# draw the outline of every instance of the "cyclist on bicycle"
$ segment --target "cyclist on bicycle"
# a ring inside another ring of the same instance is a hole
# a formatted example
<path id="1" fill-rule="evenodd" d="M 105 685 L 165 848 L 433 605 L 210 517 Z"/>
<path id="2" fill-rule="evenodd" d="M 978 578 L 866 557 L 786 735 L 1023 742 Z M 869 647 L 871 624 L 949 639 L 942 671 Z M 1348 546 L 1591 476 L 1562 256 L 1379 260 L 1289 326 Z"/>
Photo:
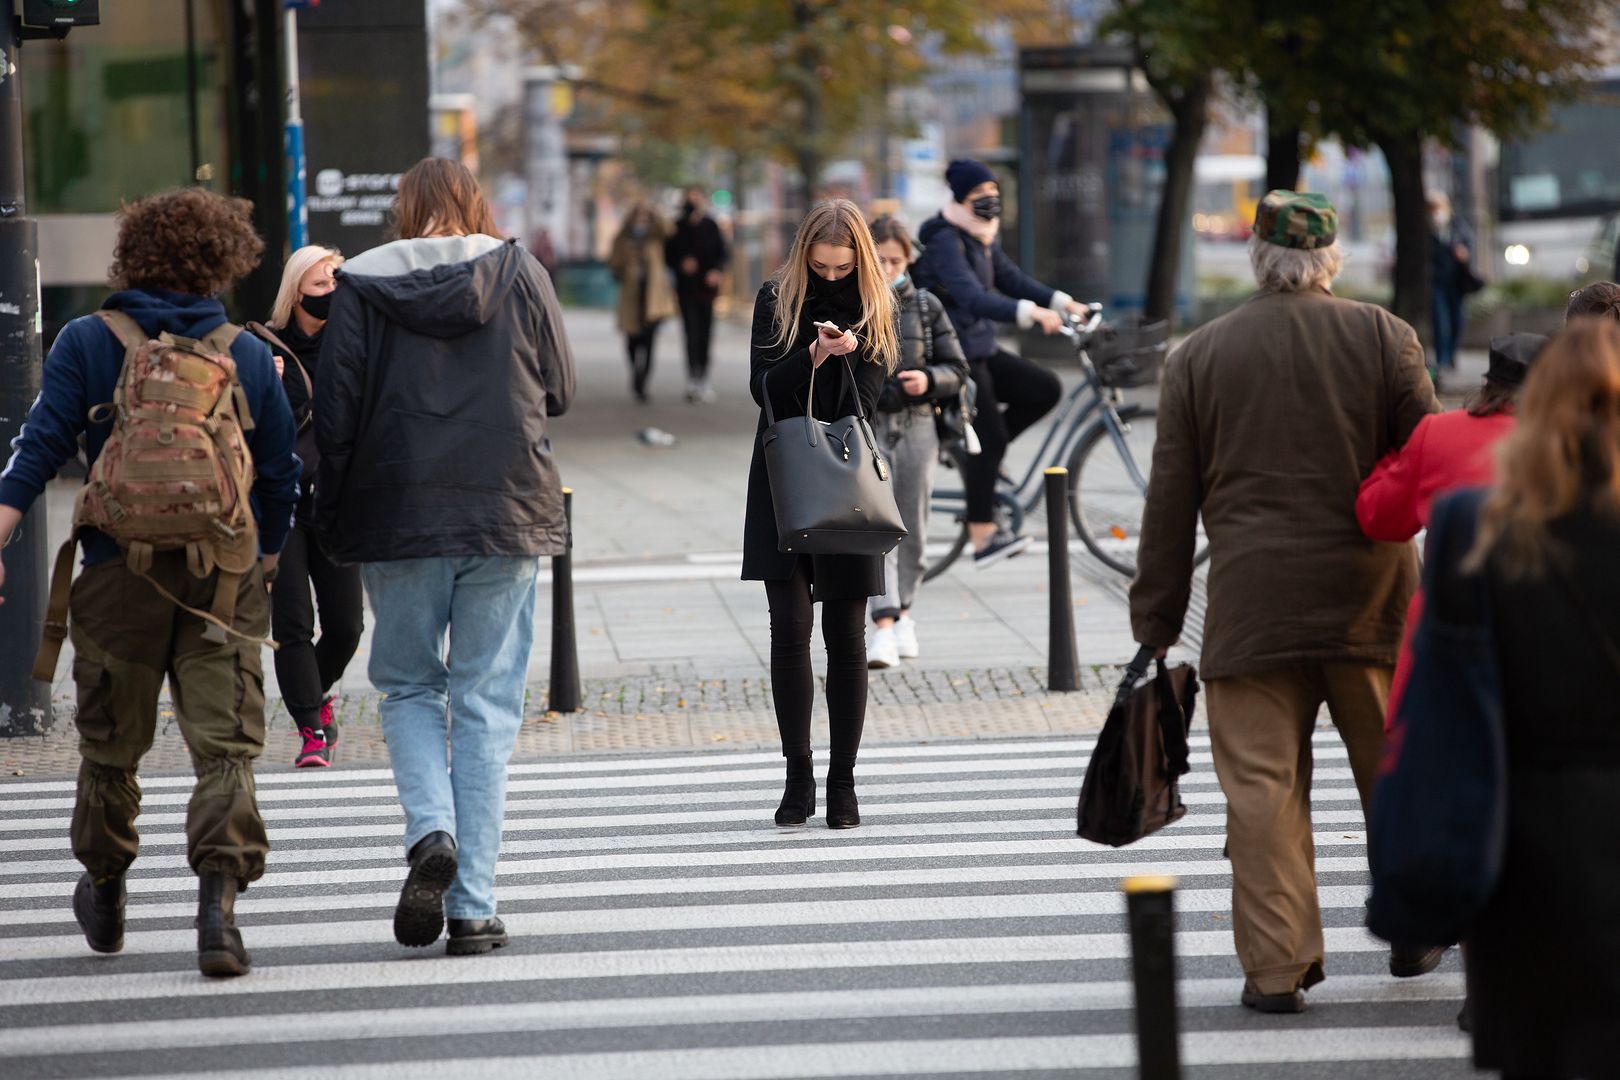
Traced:
<path id="1" fill-rule="evenodd" d="M 913 268 L 914 281 L 941 298 L 965 353 L 977 388 L 975 429 L 981 445 L 981 453 L 967 457 L 964 472 L 969 535 L 974 547 L 974 565 L 981 569 L 1024 551 L 1030 539 L 997 528 L 993 513 L 998 473 L 1010 442 L 1052 409 L 1062 396 L 1061 382 L 1055 374 L 996 345 L 995 323 L 1016 323 L 1021 329 L 1037 325 L 1048 335 L 1060 331 L 1065 313 L 1083 314 L 1087 309 L 1065 293 L 1038 282 L 1022 271 L 1003 251 L 998 241 L 1001 204 L 998 184 L 988 166 L 974 160 L 956 160 L 945 171 L 954 201 L 918 230 L 923 251 Z"/>

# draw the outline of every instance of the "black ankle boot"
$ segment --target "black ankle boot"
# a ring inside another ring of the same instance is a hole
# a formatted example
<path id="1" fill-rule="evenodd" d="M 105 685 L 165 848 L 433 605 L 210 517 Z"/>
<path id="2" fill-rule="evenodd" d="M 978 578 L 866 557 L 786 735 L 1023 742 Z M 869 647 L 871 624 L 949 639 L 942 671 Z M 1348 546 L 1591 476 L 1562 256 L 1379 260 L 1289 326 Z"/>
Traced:
<path id="1" fill-rule="evenodd" d="M 784 796 L 775 815 L 775 823 L 779 826 L 792 826 L 803 825 L 816 810 L 816 786 L 814 776 L 812 755 L 786 756 L 787 775 Z"/>
<path id="2" fill-rule="evenodd" d="M 126 901 L 127 900 L 123 874 L 110 876 L 98 883 L 87 870 L 81 877 L 74 892 L 72 905 L 76 920 L 84 932 L 89 948 L 100 953 L 117 953 L 123 949 Z"/>
<path id="3" fill-rule="evenodd" d="M 859 826 L 860 818 L 853 777 L 854 756 L 838 754 L 833 756 L 827 779 L 826 798 L 826 819 L 828 827 L 834 829 L 847 829 Z"/>
<path id="4" fill-rule="evenodd" d="M 455 881 L 458 865 L 455 841 L 447 832 L 435 831 L 418 841 L 407 854 L 410 866 L 394 916 L 394 935 L 400 944 L 412 947 L 425 947 L 437 941 L 444 927 L 443 896 Z"/>
<path id="5" fill-rule="evenodd" d="M 234 903 L 239 887 L 238 879 L 234 876 L 215 872 L 204 872 L 199 877 L 199 911 L 197 917 L 199 968 L 206 977 L 227 977 L 244 975 L 250 970 L 251 957 L 243 944 L 241 935 L 234 922 Z"/>

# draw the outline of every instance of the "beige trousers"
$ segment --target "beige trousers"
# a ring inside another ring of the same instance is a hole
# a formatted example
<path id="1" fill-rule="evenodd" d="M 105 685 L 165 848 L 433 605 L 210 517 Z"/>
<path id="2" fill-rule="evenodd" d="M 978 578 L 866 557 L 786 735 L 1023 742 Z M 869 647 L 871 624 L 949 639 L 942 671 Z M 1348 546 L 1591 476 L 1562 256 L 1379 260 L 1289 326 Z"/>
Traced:
<path id="1" fill-rule="evenodd" d="M 1313 763 L 1311 738 L 1319 708 L 1325 702 L 1347 749 L 1364 816 L 1369 807 L 1383 741 L 1383 728 L 1392 675 L 1390 668 L 1359 663 L 1311 663 L 1254 676 L 1211 680 L 1207 685 L 1207 708 L 1217 777 L 1228 804 L 1227 843 L 1233 874 L 1232 918 L 1237 952 L 1249 983 L 1261 993 L 1284 993 L 1322 981 L 1324 946 L 1316 885 L 1310 803 Z"/>

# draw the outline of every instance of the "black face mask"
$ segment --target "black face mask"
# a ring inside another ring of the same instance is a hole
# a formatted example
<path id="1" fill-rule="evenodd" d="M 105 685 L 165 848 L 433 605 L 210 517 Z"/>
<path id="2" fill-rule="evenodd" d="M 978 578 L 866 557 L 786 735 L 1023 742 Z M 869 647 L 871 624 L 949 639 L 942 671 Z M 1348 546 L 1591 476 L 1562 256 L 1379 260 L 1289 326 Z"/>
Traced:
<path id="1" fill-rule="evenodd" d="M 327 320 L 329 316 L 333 293 L 329 292 L 321 295 L 303 295 L 299 297 L 298 303 L 304 312 L 312 318 L 323 322 Z"/>
<path id="2" fill-rule="evenodd" d="M 836 280 L 830 280 L 812 271 L 808 276 L 808 291 L 811 296 L 822 298 L 830 298 L 847 294 L 857 284 L 857 274 L 853 271 Z"/>
<path id="3" fill-rule="evenodd" d="M 973 200 L 970 204 L 974 216 L 986 221 L 995 219 L 1000 216 L 1002 209 L 1002 202 L 999 195 L 985 195 Z"/>
<path id="4" fill-rule="evenodd" d="M 682 208 L 683 216 L 688 218 L 693 217 L 698 209 L 697 205 L 694 201 L 688 200 L 682 204 Z"/>

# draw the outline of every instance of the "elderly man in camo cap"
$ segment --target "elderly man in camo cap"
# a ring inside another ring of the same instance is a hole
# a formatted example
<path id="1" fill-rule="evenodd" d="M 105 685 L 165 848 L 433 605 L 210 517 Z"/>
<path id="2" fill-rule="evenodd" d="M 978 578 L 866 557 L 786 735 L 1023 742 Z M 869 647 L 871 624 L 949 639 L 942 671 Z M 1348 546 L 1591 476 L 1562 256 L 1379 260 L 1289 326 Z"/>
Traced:
<path id="1" fill-rule="evenodd" d="M 1313 730 L 1324 703 L 1344 742 L 1362 808 L 1368 807 L 1382 745 L 1385 710 L 1406 607 L 1418 578 L 1414 545 L 1369 542 L 1358 528 L 1355 505 L 1359 483 L 1385 454 L 1401 446 L 1424 416 L 1439 409 L 1414 329 L 1380 307 L 1334 296 L 1330 289 L 1342 263 L 1334 206 L 1320 194 L 1272 191 L 1260 204 L 1248 250 L 1259 290 L 1238 308 L 1193 332 L 1166 363 L 1131 612 L 1136 641 L 1161 651 L 1175 644 L 1184 630 L 1198 529 L 1208 534 L 1211 556 L 1201 662 L 1216 771 L 1228 804 L 1227 838 L 1234 879 L 1232 915 L 1237 951 L 1246 974 L 1241 1003 L 1264 1012 L 1303 1012 L 1304 990 L 1324 978 L 1324 945 L 1316 889 L 1310 806 Z M 1392 974 L 1420 975 L 1438 963 L 1439 951 L 1395 950 Z"/>

